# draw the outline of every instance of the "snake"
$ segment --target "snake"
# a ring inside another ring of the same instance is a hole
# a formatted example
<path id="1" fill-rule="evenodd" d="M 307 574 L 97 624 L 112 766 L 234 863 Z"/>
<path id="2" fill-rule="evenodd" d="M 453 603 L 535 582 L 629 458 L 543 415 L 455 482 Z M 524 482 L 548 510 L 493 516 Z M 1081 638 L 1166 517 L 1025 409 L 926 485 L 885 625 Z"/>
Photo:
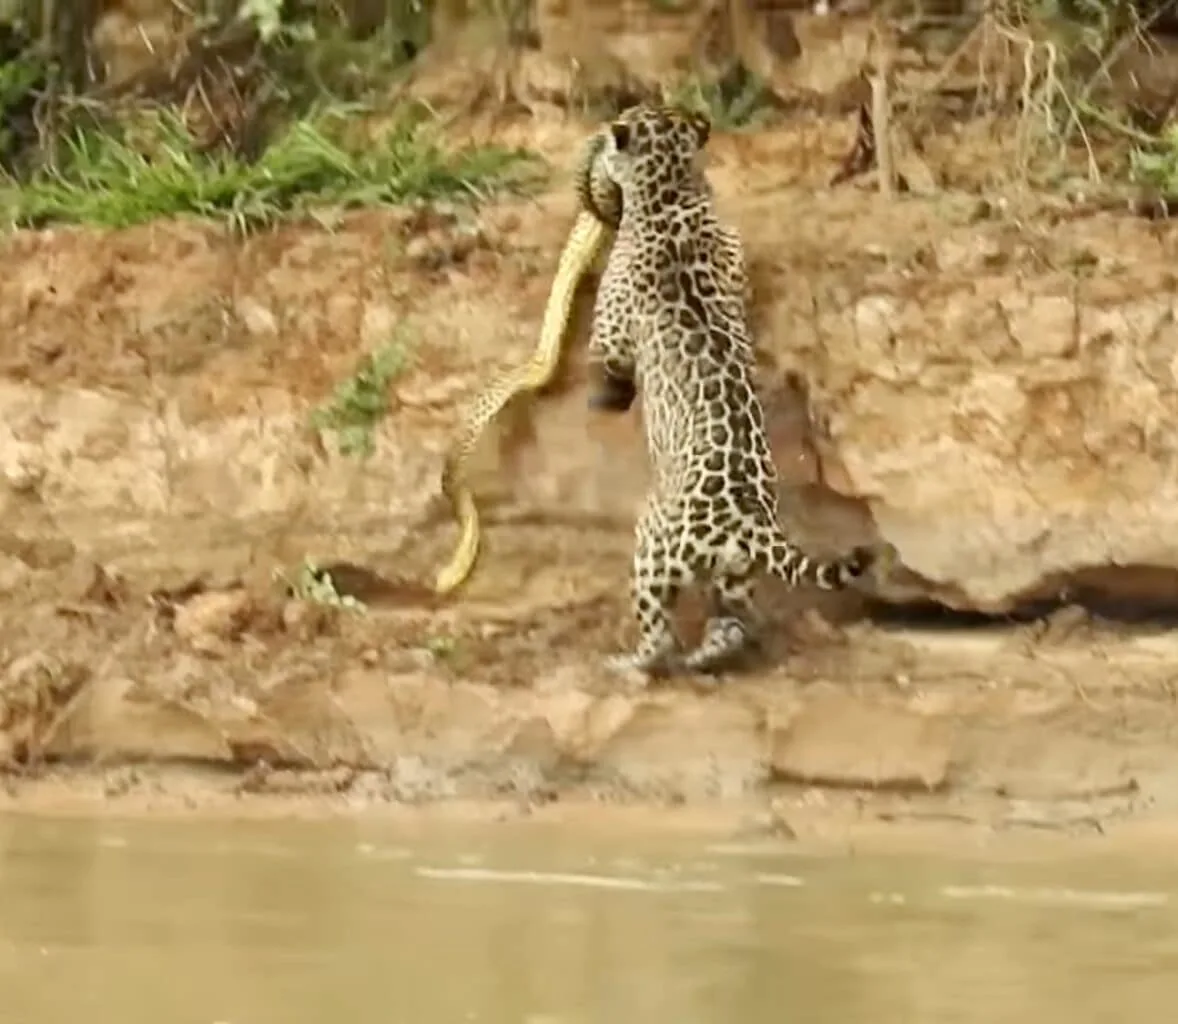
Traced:
<path id="1" fill-rule="evenodd" d="M 598 159 L 605 142 L 604 130 L 597 131 L 585 143 L 574 173 L 579 211 L 560 255 L 542 321 L 538 343 L 527 362 L 499 372 L 483 387 L 462 414 L 458 428 L 443 460 L 441 489 L 459 526 L 459 537 L 450 559 L 437 573 L 433 588 L 438 595 L 449 595 L 467 581 L 477 562 L 481 544 L 481 527 L 477 503 L 467 477 L 468 464 L 486 430 L 516 396 L 537 392 L 550 384 L 560 362 L 578 284 L 620 225 L 622 209 L 621 190 L 607 177 Z"/>

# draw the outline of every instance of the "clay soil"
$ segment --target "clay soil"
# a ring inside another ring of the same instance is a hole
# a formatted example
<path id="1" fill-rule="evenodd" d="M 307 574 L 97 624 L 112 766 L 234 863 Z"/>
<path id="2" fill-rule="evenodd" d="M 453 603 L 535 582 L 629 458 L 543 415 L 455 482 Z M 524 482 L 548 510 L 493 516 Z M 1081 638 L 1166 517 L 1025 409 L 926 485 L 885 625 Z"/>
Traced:
<path id="1" fill-rule="evenodd" d="M 0 809 L 385 812 L 410 807 L 476 807 L 498 816 L 600 806 L 721 814 L 752 829 L 802 837 L 858 826 L 1104 834 L 1124 824 L 1178 821 L 1177 647 L 1164 629 L 1102 623 L 1073 608 L 1022 624 L 886 624 L 860 599 L 825 600 L 764 587 L 771 636 L 763 662 L 713 683 L 680 680 L 637 691 L 602 670 L 601 657 L 632 639 L 626 597 L 632 519 L 647 472 L 636 417 L 607 418 L 586 410 L 583 359 L 586 301 L 566 378 L 491 445 L 477 481 L 488 527 L 484 557 L 468 588 L 442 603 L 422 589 L 452 548 L 454 528 L 435 502 L 439 457 L 462 403 L 494 368 L 525 356 L 536 336 L 553 268 L 574 210 L 565 178 L 545 194 L 465 214 L 434 210 L 352 214 L 331 225 L 291 225 L 242 242 L 207 224 L 161 223 L 117 233 L 54 229 L 6 239 L 0 311 Z M 838 287 L 900 238 L 912 258 L 950 244 L 981 252 L 1016 228 L 972 216 L 976 198 L 948 195 L 887 201 L 859 187 L 819 188 L 850 140 L 847 121 L 717 140 L 712 172 L 724 210 L 748 235 L 760 303 L 796 292 L 799 280 Z M 815 428 L 787 378 L 791 337 L 762 323 L 766 391 L 790 509 L 805 513 L 804 489 L 825 491 L 813 537 L 840 547 L 871 526 L 859 505 L 845 510 L 821 482 L 838 476 L 803 442 Z M 346 460 L 306 429 L 307 414 L 371 347 L 398 337 L 411 355 L 370 461 Z M 1023 274 L 1050 263 L 1052 246 L 1119 244 L 1157 230 L 1120 214 L 1085 214 L 1058 230 L 1039 220 Z M 304 559 L 337 567 L 337 585 L 365 603 L 364 615 L 289 598 L 275 573 L 295 574 Z M 564 123 L 510 128 L 562 167 L 585 127 Z M 687 608 L 684 629 L 698 628 L 698 609 Z"/>

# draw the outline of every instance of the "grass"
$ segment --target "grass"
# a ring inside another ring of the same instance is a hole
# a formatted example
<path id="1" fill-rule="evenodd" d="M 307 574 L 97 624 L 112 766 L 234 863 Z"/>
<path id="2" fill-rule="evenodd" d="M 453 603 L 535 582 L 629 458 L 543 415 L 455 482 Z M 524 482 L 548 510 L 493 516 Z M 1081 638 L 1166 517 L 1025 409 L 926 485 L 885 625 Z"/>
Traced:
<path id="1" fill-rule="evenodd" d="M 689 76 L 682 80 L 672 91 L 671 101 L 699 110 L 706 111 L 716 129 L 723 131 L 739 131 L 759 127 L 773 112 L 773 96 L 761 80 L 751 73 L 739 68 L 717 79 Z"/>
<path id="2" fill-rule="evenodd" d="M 42 63 L 19 55 L 12 57 L 5 51 L 3 33 L 0 30 L 0 160 L 9 165 L 24 136 L 33 128 L 32 113 L 35 101 L 34 91 L 44 86 L 46 68 Z"/>
<path id="3" fill-rule="evenodd" d="M 1160 94 L 1148 75 L 1139 79 L 1137 69 L 1152 46 L 1150 31 L 1161 10 L 1149 14 L 1132 0 L 994 0 L 979 23 L 980 39 L 992 58 L 989 63 L 1000 70 L 994 82 L 980 75 L 981 91 L 995 98 L 1018 96 L 1016 165 L 1020 177 L 1049 188 L 1074 179 L 1080 169 L 1091 184 L 1121 185 L 1127 175 L 1137 185 L 1145 175 L 1157 178 L 1161 166 L 1152 159 L 1174 146 L 1159 135 L 1170 99 Z"/>
<path id="4" fill-rule="evenodd" d="M 164 217 L 190 216 L 221 219 L 238 232 L 248 232 L 322 206 L 347 207 L 391 205 L 413 200 L 460 199 L 478 202 L 503 191 L 523 191 L 536 183 L 539 169 L 536 159 L 522 150 L 487 147 L 446 151 L 418 112 L 403 112 L 379 137 L 351 143 L 343 141 L 353 109 L 338 107 L 317 111 L 285 128 L 254 162 L 226 152 L 201 152 L 176 112 L 166 109 L 149 110 L 134 126 L 78 129 L 63 139 L 55 165 L 35 171 L 27 181 L 0 180 L 0 214 L 12 228 L 68 223 L 118 228 Z"/>
<path id="5" fill-rule="evenodd" d="M 375 452 L 374 430 L 389 411 L 388 389 L 392 382 L 408 363 L 408 353 L 402 338 L 398 336 L 365 357 L 353 375 L 339 383 L 328 400 L 310 413 L 310 424 L 314 429 L 335 433 L 338 453 L 346 457 L 368 458 Z"/>
<path id="6" fill-rule="evenodd" d="M 1173 124 L 1161 136 L 1156 145 L 1134 149 L 1131 158 L 1131 176 L 1135 183 L 1151 189 L 1164 199 L 1172 202 L 1178 195 L 1178 124 Z"/>
<path id="7" fill-rule="evenodd" d="M 308 602 L 360 614 L 366 613 L 366 606 L 351 595 L 340 595 L 330 574 L 306 557 L 292 577 L 277 569 L 274 577 L 286 585 L 292 596 Z"/>

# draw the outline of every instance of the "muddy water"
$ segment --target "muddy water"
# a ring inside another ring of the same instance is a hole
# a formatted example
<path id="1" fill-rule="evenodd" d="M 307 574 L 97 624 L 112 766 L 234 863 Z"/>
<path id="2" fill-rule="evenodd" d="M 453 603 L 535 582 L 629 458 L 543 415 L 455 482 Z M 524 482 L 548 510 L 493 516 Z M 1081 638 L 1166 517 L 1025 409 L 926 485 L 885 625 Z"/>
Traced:
<path id="1" fill-rule="evenodd" d="M 545 825 L 472 831 L 389 832 L 358 824 L 52 821 L 0 818 L 0 1020 L 32 1024 L 180 1024 L 325 1024 L 329 1022 L 543 1024 L 582 1022 L 837 1022 L 847 1024 L 1168 1020 L 1178 999 L 1178 868 L 1113 859 L 1004 861 L 807 854 L 783 845 L 739 845 L 675 836 L 656 841 L 560 831 Z"/>

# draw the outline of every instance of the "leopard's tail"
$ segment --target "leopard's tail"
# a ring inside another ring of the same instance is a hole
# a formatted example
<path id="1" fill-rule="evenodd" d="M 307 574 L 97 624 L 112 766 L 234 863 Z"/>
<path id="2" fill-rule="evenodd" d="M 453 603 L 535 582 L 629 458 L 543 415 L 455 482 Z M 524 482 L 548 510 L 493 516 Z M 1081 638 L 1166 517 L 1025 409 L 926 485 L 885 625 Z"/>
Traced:
<path id="1" fill-rule="evenodd" d="M 775 524 L 765 530 L 765 536 L 757 546 L 766 572 L 783 580 L 791 586 L 809 584 L 824 590 L 840 590 L 866 574 L 873 566 L 877 557 L 875 550 L 865 546 L 855 547 L 848 555 L 826 559 L 813 557 L 791 542 L 779 525 Z"/>

